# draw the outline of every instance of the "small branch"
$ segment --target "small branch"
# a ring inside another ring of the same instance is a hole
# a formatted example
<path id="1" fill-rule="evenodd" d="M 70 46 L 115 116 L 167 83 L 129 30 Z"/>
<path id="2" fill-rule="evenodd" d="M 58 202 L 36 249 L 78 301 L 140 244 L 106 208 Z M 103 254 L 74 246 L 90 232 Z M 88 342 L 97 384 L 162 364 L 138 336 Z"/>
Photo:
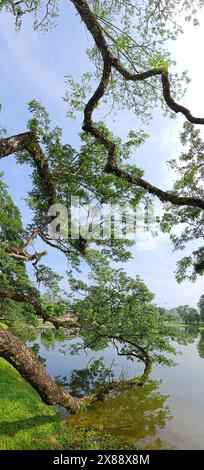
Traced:
<path id="1" fill-rule="evenodd" d="M 23 249 L 19 248 L 11 247 L 6 247 L 5 250 L 11 257 L 12 258 L 21 260 L 26 262 L 33 261 L 38 262 L 43 256 L 47 255 L 47 251 L 38 252 L 33 254 L 30 254 L 26 252 L 24 248 Z"/>
<path id="2" fill-rule="evenodd" d="M 35 230 L 31 235 L 26 243 L 25 243 L 23 247 L 23 251 L 26 251 L 30 245 L 31 245 L 38 234 L 38 230 Z"/>

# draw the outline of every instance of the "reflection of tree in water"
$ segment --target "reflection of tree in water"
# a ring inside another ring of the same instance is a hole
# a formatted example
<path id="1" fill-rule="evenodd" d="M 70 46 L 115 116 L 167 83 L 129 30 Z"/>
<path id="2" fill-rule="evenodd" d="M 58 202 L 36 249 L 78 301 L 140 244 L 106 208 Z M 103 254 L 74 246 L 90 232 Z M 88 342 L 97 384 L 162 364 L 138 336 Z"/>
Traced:
<path id="1" fill-rule="evenodd" d="M 60 343 L 64 343 L 68 338 L 68 335 L 66 331 L 62 328 L 61 328 L 57 330 L 56 329 L 52 329 L 42 330 L 40 340 L 41 338 L 41 343 L 48 351 L 51 350 L 55 351 L 56 344 Z"/>
<path id="2" fill-rule="evenodd" d="M 194 342 L 196 338 L 199 338 L 197 345 L 197 350 L 200 357 L 200 358 L 204 358 L 204 331 L 194 327 L 185 327 L 182 332 L 182 334 L 178 336 L 177 340 L 178 344 L 182 344 L 186 345 L 190 344 Z"/>
<path id="3" fill-rule="evenodd" d="M 129 388 L 118 394 L 113 396 L 109 396 L 103 403 L 99 402 L 94 403 L 87 411 L 75 416 L 69 416 L 69 422 L 85 428 L 90 427 L 95 427 L 99 429 L 103 432 L 109 432 L 126 441 L 134 443 L 144 440 L 142 445 L 145 445 L 145 441 L 150 441 L 153 448 L 161 448 L 162 444 L 157 433 L 158 429 L 165 428 L 167 421 L 171 419 L 170 408 L 165 404 L 167 396 L 161 394 L 159 390 L 159 382 L 154 380 L 149 380 L 141 387 L 136 387 Z"/>
<path id="4" fill-rule="evenodd" d="M 114 360 L 110 366 L 111 367 L 106 367 L 103 362 L 103 357 L 102 357 L 92 362 L 89 361 L 86 368 L 79 370 L 74 368 L 71 375 L 70 383 L 67 382 L 67 377 L 59 376 L 55 377 L 55 382 L 63 386 L 67 386 L 70 392 L 76 397 L 82 396 L 86 394 L 90 393 L 94 390 L 95 391 L 99 390 L 105 383 L 109 383 L 113 381 L 114 377 L 113 366 Z"/>
<path id="5" fill-rule="evenodd" d="M 32 335 L 27 334 L 27 331 L 24 332 L 24 341 L 26 337 L 28 342 L 32 342 L 34 344 L 30 345 L 30 347 L 41 363 L 46 367 L 47 363 L 47 359 L 39 354 L 41 344 L 45 347 L 46 351 L 55 350 L 57 344 L 62 344 L 66 341 L 68 337 L 67 332 L 63 329 L 55 330 L 57 329 L 40 329 L 42 330 L 35 329 L 35 333 L 33 332 L 32 331 Z"/>
<path id="6" fill-rule="evenodd" d="M 199 331 L 197 327 L 189 326 L 184 328 L 184 335 L 186 344 L 188 344 L 193 343 L 198 336 L 199 335 Z"/>
<path id="7" fill-rule="evenodd" d="M 199 329 L 195 327 L 193 327 L 187 326 L 189 327 L 182 327 L 181 333 L 177 336 L 177 343 L 186 345 L 190 344 L 194 342 L 196 338 L 199 338 L 197 345 L 197 350 L 200 357 L 200 358 L 204 358 L 204 330 Z"/>
<path id="8" fill-rule="evenodd" d="M 42 356 L 39 354 L 40 348 L 40 344 L 38 343 L 34 343 L 31 348 L 31 349 L 37 357 L 40 362 L 46 367 L 47 363 L 47 359 Z"/>
<path id="9" fill-rule="evenodd" d="M 200 357 L 201 358 L 203 358 L 204 360 L 204 330 L 202 331 L 201 329 L 200 334 L 200 336 L 199 341 L 197 345 L 197 350 Z"/>
<path id="10" fill-rule="evenodd" d="M 179 327 L 169 326 L 168 329 L 168 334 L 171 338 L 172 335 L 172 340 L 177 342 L 176 343 L 179 345 L 187 345 L 193 343 L 198 336 L 199 333 L 198 328 L 189 326 L 183 327 L 185 326 Z"/>
<path id="11" fill-rule="evenodd" d="M 54 350 L 57 343 L 64 343 L 69 337 L 66 330 L 62 328 L 57 329 L 53 328 L 44 328 L 39 329 L 28 325 L 18 325 L 12 328 L 12 332 L 17 336 L 23 341 L 27 343 L 33 343 L 35 342 L 41 344 L 48 350 Z"/>

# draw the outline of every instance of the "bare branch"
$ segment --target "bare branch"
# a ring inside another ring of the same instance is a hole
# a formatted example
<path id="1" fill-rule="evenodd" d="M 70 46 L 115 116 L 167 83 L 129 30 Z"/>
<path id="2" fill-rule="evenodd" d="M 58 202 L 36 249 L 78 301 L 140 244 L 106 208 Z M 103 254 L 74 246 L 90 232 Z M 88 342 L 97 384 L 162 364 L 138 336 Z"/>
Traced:
<path id="1" fill-rule="evenodd" d="M 23 249 L 14 247 L 5 247 L 5 250 L 11 257 L 12 258 L 21 260 L 25 262 L 32 261 L 38 262 L 43 256 L 47 255 L 47 251 L 37 252 L 33 254 L 30 254 L 26 252 L 24 248 Z"/>

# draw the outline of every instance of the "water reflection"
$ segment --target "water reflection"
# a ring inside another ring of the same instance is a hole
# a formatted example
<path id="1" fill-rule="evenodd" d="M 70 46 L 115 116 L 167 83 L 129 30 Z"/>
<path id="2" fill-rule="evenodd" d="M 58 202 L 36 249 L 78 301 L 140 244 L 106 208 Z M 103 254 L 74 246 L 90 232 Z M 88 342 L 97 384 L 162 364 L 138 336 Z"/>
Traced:
<path id="1" fill-rule="evenodd" d="M 36 355 L 38 359 L 45 368 L 47 364 L 47 359 L 41 355 L 40 356 L 39 350 L 40 352 L 40 344 L 38 343 L 34 343 L 31 348 L 35 355 Z"/>
<path id="2" fill-rule="evenodd" d="M 148 448 L 162 448 L 163 444 L 158 437 L 158 430 L 163 429 L 171 418 L 170 408 L 166 405 L 167 395 L 162 395 L 159 389 L 160 383 L 155 380 L 150 380 L 141 387 L 135 386 L 125 390 L 115 396 L 109 396 L 107 400 L 103 403 L 99 402 L 94 403 L 91 408 L 79 415 L 69 417 L 68 421 L 80 427 L 94 427 L 104 432 L 109 432 L 122 439 L 131 442 L 136 445 L 145 448 L 148 444 Z"/>
<path id="3" fill-rule="evenodd" d="M 46 367 L 47 365 L 47 358 L 40 354 L 41 346 L 44 346 L 46 352 L 52 351 L 55 352 L 58 344 L 62 345 L 66 342 L 67 344 L 68 336 L 66 330 L 62 329 L 41 329 L 40 331 L 36 328 L 30 328 L 24 327 L 20 329 L 22 330 L 16 332 L 20 338 L 27 342 L 30 347 L 41 363 Z"/>
<path id="4" fill-rule="evenodd" d="M 159 449 L 163 448 L 196 449 L 202 449 L 204 440 L 204 397 L 202 392 L 204 388 L 203 366 L 204 350 L 204 331 L 197 328 L 179 327 L 177 331 L 177 338 L 175 343 L 175 327 L 172 336 L 177 351 L 182 350 L 182 356 L 176 357 L 177 367 L 167 367 L 163 365 L 156 366 L 151 377 L 142 387 L 134 386 L 119 393 L 115 393 L 107 396 L 104 402 L 98 402 L 94 404 L 86 411 L 77 416 L 69 417 L 70 421 L 82 427 L 97 427 L 103 433 L 111 433 L 123 440 L 133 443 L 136 448 Z M 75 346 L 81 339 L 69 339 L 64 331 L 45 330 L 40 333 L 39 329 L 28 343 L 46 366 L 51 376 L 56 379 L 58 383 L 64 384 L 76 397 L 89 393 L 95 388 L 100 388 L 102 384 L 123 378 L 134 377 L 136 368 L 139 374 L 143 372 L 143 367 L 140 363 L 128 361 L 123 357 L 118 357 L 115 351 L 111 346 L 101 351 L 95 351 L 87 350 L 87 356 L 83 348 L 83 340 L 81 340 L 81 349 L 76 355 Z M 170 329 L 167 334 L 171 334 Z"/>
<path id="5" fill-rule="evenodd" d="M 204 330 L 201 330 L 200 333 L 199 341 L 197 345 L 197 350 L 200 357 L 200 358 L 204 359 Z"/>
<path id="6" fill-rule="evenodd" d="M 86 368 L 80 369 L 72 369 L 71 375 L 70 382 L 67 382 L 67 377 L 59 375 L 55 377 L 55 382 L 66 387 L 71 392 L 73 396 L 78 397 L 89 394 L 94 390 L 100 390 L 104 383 L 109 383 L 113 382 L 114 378 L 114 371 L 113 369 L 115 361 L 112 361 L 110 367 L 105 366 L 103 356 L 98 359 L 93 361 L 91 359 L 88 363 Z"/>
<path id="7" fill-rule="evenodd" d="M 66 330 L 62 329 L 55 330 L 57 329 L 50 329 L 42 331 L 40 339 L 41 339 L 41 343 L 48 351 L 50 350 L 54 351 L 55 349 L 56 344 L 58 343 L 62 344 L 66 342 L 68 337 Z"/>

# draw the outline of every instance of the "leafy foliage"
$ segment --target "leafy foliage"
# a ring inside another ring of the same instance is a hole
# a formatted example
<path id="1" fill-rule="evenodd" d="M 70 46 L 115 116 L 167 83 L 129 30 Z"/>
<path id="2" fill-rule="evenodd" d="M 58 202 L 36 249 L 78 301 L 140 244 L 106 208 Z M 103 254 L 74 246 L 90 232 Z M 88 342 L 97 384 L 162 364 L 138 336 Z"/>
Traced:
<path id="1" fill-rule="evenodd" d="M 23 150 L 17 153 L 17 159 L 20 164 L 28 163 L 33 169 L 32 177 L 33 187 L 27 198 L 27 202 L 34 212 L 33 222 L 28 225 L 28 231 L 39 229 L 49 238 L 48 229 L 49 218 L 47 213 L 51 203 L 64 204 L 68 209 L 71 205 L 71 196 L 79 197 L 82 205 L 91 204 L 100 209 L 100 204 L 117 204 L 122 206 L 128 202 L 135 210 L 144 193 L 141 188 L 132 188 L 131 184 L 114 176 L 104 173 L 107 155 L 103 145 L 94 141 L 93 137 L 84 132 L 80 133 L 81 143 L 79 153 L 69 145 L 63 143 L 62 130 L 58 127 L 52 129 L 48 113 L 41 104 L 34 100 L 28 104 L 33 117 L 28 121 L 28 129 L 33 132 L 37 132 L 48 166 L 49 176 L 55 189 L 55 201 L 50 201 L 50 195 L 39 176 L 38 168 L 28 152 Z M 85 247 L 80 245 L 80 240 L 71 239 L 69 232 L 69 239 L 63 239 L 56 240 L 55 246 L 62 251 L 70 262 L 77 266 L 81 257 L 88 254 L 92 248 L 87 242 Z M 130 253 L 125 249 L 133 243 L 129 240 L 115 240 L 107 238 L 98 241 L 94 239 L 94 244 L 98 244 L 99 248 L 115 260 L 126 260 Z M 140 146 L 145 137 L 143 131 L 137 133 L 131 132 L 129 136 L 129 141 L 125 144 L 118 138 L 118 155 L 125 168 L 129 168 L 125 161 L 130 158 L 132 147 Z M 142 171 L 132 164 L 131 168 L 135 175 L 142 175 Z M 86 258 L 87 262 L 91 258 L 90 254 Z M 104 132 L 108 132 L 103 123 Z M 89 238 L 91 243 L 91 234 Z"/>
<path id="2" fill-rule="evenodd" d="M 86 284 L 82 281 L 76 279 L 72 279 L 72 288 L 75 293 L 82 295 L 82 299 L 76 297 L 73 306 L 74 313 L 80 326 L 81 333 L 84 338 L 84 343 L 85 347 L 90 347 L 97 350 L 107 346 L 111 341 L 119 353 L 133 359 L 135 357 L 145 362 L 150 359 L 156 362 L 171 363 L 164 355 L 163 352 L 174 352 L 174 348 L 170 344 L 168 338 L 168 332 L 164 325 L 162 316 L 157 308 L 152 302 L 154 296 L 139 277 L 134 278 L 128 277 L 126 273 L 121 269 L 111 269 L 108 264 L 98 260 L 97 265 L 93 266 L 90 276 L 91 284 Z"/>
<path id="3" fill-rule="evenodd" d="M 198 323 L 200 319 L 200 317 L 198 311 L 194 308 L 190 307 L 187 305 L 182 305 L 178 307 L 177 308 L 177 312 L 181 318 L 183 322 L 188 323 Z"/>
<path id="4" fill-rule="evenodd" d="M 174 159 L 169 162 L 170 167 L 175 170 L 180 177 L 176 182 L 174 186 L 174 191 L 176 194 L 204 198 L 203 184 L 204 172 L 204 144 L 199 130 L 189 123 L 185 123 L 180 138 L 182 145 L 187 147 L 187 151 L 182 153 L 178 160 Z M 204 236 L 204 215 L 202 209 L 190 207 L 177 207 L 168 206 L 164 214 L 161 226 L 164 231 L 171 232 L 171 239 L 176 249 L 183 250 L 187 242 L 195 240 L 201 241 Z M 185 257 L 178 262 L 177 279 L 180 282 L 187 278 L 195 280 L 198 274 L 202 275 L 204 271 L 204 248 L 202 246 L 194 250 L 191 255 Z M 173 232 L 174 227 L 178 227 L 178 223 L 182 229 L 179 234 Z"/>
<path id="5" fill-rule="evenodd" d="M 1 177 L 0 182 L 0 274 L 1 290 L 11 290 L 15 285 L 15 290 L 20 293 L 22 292 L 39 297 L 37 290 L 32 285 L 28 277 L 24 262 L 23 262 L 18 259 L 12 259 L 7 249 L 13 247 L 22 247 L 24 243 L 25 232 L 22 225 L 19 209 L 14 204 Z M 12 324 L 20 322 L 27 322 L 32 324 L 36 324 L 36 318 L 32 307 L 26 304 L 20 306 L 11 300 L 1 299 L 0 301 L 1 319 L 3 319 L 7 322 Z"/>

